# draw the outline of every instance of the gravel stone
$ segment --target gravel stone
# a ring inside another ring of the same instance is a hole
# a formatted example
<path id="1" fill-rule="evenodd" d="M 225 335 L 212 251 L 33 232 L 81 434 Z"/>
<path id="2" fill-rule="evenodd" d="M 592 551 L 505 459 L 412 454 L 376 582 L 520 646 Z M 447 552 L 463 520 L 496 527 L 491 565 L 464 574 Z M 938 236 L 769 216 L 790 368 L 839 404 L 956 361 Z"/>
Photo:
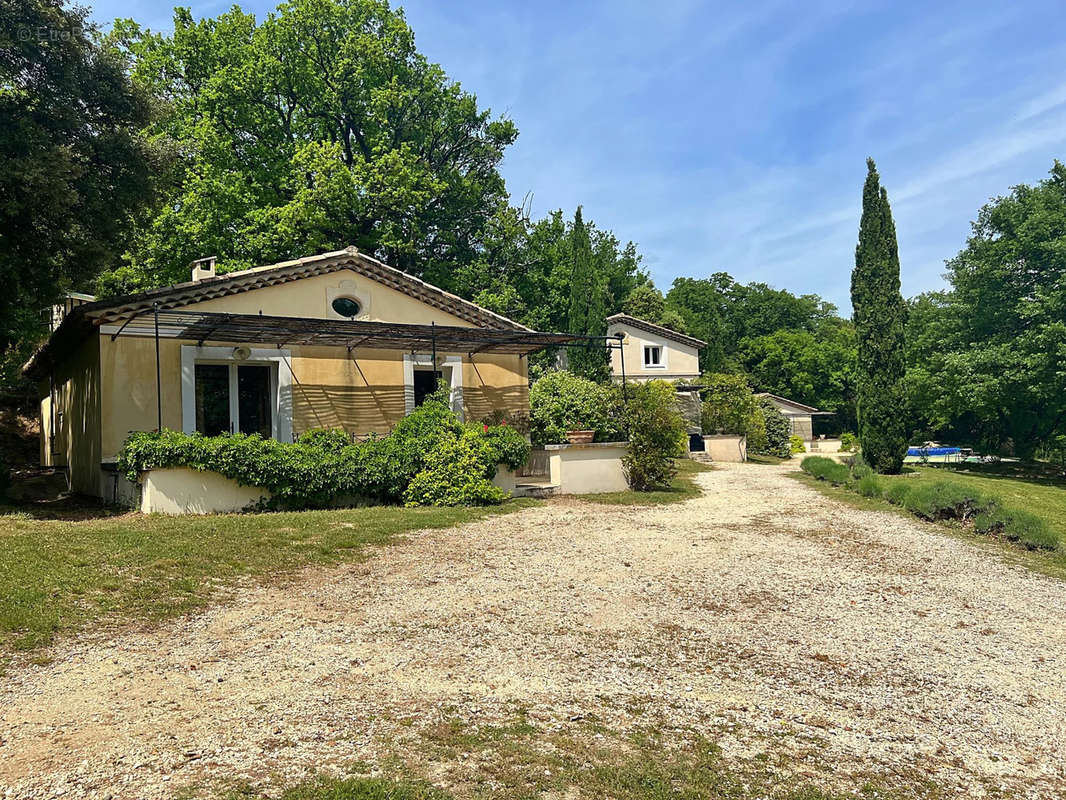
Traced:
<path id="1" fill-rule="evenodd" d="M 481 724 L 510 718 L 520 706 L 541 731 L 567 731 L 589 716 L 620 731 L 646 724 L 651 715 L 666 731 L 705 731 L 717 739 L 727 758 L 746 759 L 768 751 L 789 756 L 797 775 L 827 763 L 839 781 L 852 775 L 920 773 L 960 796 L 982 796 L 994 789 L 1037 798 L 1066 795 L 1066 583 L 1010 564 L 993 550 L 894 514 L 856 510 L 825 498 L 786 475 L 794 466 L 722 465 L 697 477 L 706 494 L 681 504 L 648 508 L 596 505 L 565 497 L 524 511 L 447 530 L 415 533 L 357 565 L 309 569 L 277 581 L 242 586 L 221 606 L 152 628 L 85 636 L 58 643 L 47 666 L 20 663 L 0 679 L 0 797 L 168 798 L 186 785 L 241 778 L 280 786 L 357 759 L 371 765 L 397 746 L 418 750 L 418 728 L 452 716 Z"/>

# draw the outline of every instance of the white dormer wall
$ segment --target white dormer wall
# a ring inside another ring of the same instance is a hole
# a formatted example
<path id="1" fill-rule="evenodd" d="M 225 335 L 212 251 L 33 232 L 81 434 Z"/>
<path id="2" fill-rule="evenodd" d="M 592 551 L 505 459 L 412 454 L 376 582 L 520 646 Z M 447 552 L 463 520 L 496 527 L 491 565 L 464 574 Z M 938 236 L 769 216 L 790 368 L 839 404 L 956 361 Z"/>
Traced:
<path id="1" fill-rule="evenodd" d="M 626 379 L 643 381 L 657 379 L 669 380 L 692 379 L 699 377 L 698 349 L 631 326 L 623 322 L 615 322 L 608 327 L 607 335 L 613 337 L 620 333 L 624 335 L 622 352 L 617 348 L 611 349 L 611 361 L 613 378 L 620 381 L 622 377 L 622 359 L 624 354 Z M 645 364 L 645 346 L 661 348 L 660 365 Z"/>

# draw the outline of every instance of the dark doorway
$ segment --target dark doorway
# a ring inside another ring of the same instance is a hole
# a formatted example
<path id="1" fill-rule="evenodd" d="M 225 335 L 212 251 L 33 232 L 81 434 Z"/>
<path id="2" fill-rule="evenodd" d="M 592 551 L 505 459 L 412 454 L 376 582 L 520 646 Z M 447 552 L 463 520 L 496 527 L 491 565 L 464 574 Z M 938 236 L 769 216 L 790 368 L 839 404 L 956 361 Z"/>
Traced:
<path id="1" fill-rule="evenodd" d="M 271 438 L 272 432 L 270 377 L 270 367 L 265 365 L 242 365 L 237 366 L 238 402 L 238 416 L 240 432 L 247 434 L 258 433 L 265 438 Z"/>
<path id="2" fill-rule="evenodd" d="M 426 397 L 434 392 L 437 388 L 442 375 L 442 371 L 436 371 L 425 369 L 416 369 L 414 372 L 414 398 L 416 407 L 422 405 Z"/>
<path id="3" fill-rule="evenodd" d="M 230 415 L 229 394 L 229 366 L 222 364 L 195 364 L 195 375 L 196 429 L 205 436 L 214 436 L 232 431 Z"/>

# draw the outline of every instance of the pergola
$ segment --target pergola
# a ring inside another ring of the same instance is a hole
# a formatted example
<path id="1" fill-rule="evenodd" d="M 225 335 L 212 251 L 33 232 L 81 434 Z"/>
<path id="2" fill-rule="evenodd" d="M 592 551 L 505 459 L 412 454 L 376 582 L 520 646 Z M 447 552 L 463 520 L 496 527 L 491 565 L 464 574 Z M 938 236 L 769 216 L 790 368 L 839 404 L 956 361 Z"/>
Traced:
<path id="1" fill-rule="evenodd" d="M 245 314 L 172 310 L 149 310 L 130 317 L 120 324 L 101 327 L 113 339 L 123 335 L 145 337 L 176 338 L 195 341 L 202 345 L 206 341 L 266 344 L 280 347 L 295 345 L 340 346 L 350 351 L 360 348 L 395 350 L 443 350 L 470 354 L 485 353 L 500 353 L 524 355 L 554 346 L 591 346 L 597 343 L 611 347 L 618 339 L 566 333 L 548 333 L 519 329 L 497 329 L 443 325 L 337 320 Z"/>
<path id="2" fill-rule="evenodd" d="M 522 357 L 549 347 L 602 347 L 622 351 L 622 337 L 593 336 L 580 334 L 539 332 L 527 329 L 508 329 L 324 319 L 162 309 L 157 306 L 132 315 L 120 323 L 116 320 L 99 325 L 100 331 L 114 340 L 121 335 L 155 338 L 157 397 L 161 398 L 160 383 L 159 339 L 166 338 L 190 340 L 202 345 L 206 342 L 251 343 L 281 348 L 292 345 L 345 347 L 351 357 L 359 348 L 410 351 L 431 351 L 434 364 L 438 350 L 463 353 L 472 357 L 481 353 L 516 354 Z M 621 359 L 622 385 L 625 394 L 624 355 Z M 160 428 L 162 423 L 161 404 L 158 413 Z"/>

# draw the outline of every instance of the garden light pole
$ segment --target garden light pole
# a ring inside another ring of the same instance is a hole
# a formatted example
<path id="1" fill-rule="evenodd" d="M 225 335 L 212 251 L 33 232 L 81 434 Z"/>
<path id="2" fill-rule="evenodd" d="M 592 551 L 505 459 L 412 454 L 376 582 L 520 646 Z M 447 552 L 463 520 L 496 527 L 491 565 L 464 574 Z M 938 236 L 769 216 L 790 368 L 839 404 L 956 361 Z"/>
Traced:
<path id="1" fill-rule="evenodd" d="M 155 356 L 157 400 L 157 429 L 161 434 L 162 428 L 162 409 L 161 386 L 160 350 L 159 333 L 159 302 L 153 303 L 154 326 Z"/>

